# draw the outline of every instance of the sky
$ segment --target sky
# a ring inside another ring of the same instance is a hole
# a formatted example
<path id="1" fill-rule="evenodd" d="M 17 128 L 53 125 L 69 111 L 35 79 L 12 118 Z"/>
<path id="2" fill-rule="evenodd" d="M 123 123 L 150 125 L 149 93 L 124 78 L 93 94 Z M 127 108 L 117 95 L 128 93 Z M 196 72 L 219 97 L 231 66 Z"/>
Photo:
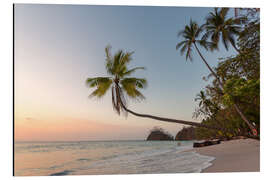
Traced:
<path id="1" fill-rule="evenodd" d="M 87 98 L 93 90 L 86 87 L 85 82 L 87 77 L 107 76 L 105 68 L 105 47 L 110 44 L 114 53 L 120 49 L 127 51 L 134 51 L 133 60 L 128 67 L 142 66 L 147 67 L 145 71 L 137 71 L 134 76 L 148 79 L 148 87 L 142 91 L 147 100 L 140 102 L 129 101 L 129 108 L 136 112 L 190 121 L 200 122 L 200 119 L 191 118 L 197 104 L 194 100 L 197 93 L 209 83 L 202 80 L 202 76 L 206 76 L 210 73 L 195 51 L 193 51 L 193 62 L 187 61 L 176 49 L 176 44 L 182 40 L 176 35 L 191 19 L 200 24 L 204 23 L 206 15 L 214 8 L 163 7 L 127 6 L 58 5 L 15 4 L 15 24 L 14 28 L 15 46 L 14 66 L 15 70 L 15 141 L 77 141 L 100 140 L 141 140 L 146 138 L 152 128 L 157 126 L 163 128 L 174 136 L 184 125 L 169 123 L 137 117 L 130 114 L 128 117 L 120 116 L 113 111 L 111 101 L 111 92 L 99 100 Z M 235 52 L 231 48 L 228 52 L 221 46 L 219 51 L 210 52 L 200 49 L 211 66 L 216 66 L 218 58 L 232 56 Z"/>

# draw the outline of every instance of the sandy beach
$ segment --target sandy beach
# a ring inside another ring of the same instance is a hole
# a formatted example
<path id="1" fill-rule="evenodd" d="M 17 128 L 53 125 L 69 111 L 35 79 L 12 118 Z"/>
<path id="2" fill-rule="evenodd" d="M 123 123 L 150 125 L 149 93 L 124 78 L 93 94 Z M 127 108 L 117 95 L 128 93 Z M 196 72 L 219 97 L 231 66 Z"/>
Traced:
<path id="1" fill-rule="evenodd" d="M 252 139 L 238 139 L 240 140 L 222 141 L 221 144 L 204 147 L 195 149 L 196 152 L 203 155 L 212 156 L 217 158 L 211 162 L 212 164 L 211 166 L 203 170 L 203 172 L 256 172 L 260 171 L 260 141 Z"/>

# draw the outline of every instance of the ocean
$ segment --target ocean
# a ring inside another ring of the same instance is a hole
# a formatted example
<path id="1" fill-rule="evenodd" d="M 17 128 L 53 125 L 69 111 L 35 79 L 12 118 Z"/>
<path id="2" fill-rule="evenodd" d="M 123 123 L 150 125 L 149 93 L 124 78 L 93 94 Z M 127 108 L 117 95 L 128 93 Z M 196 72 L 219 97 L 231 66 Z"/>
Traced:
<path id="1" fill-rule="evenodd" d="M 14 167 L 15 176 L 36 176 L 71 175 L 90 175 L 113 174 L 148 174 L 171 173 L 196 173 L 209 166 L 214 157 L 205 156 L 198 154 L 193 151 L 186 151 L 192 149 L 193 141 L 181 141 L 181 145 L 178 145 L 179 141 L 83 141 L 81 142 L 15 142 L 14 158 L 15 162 Z"/>

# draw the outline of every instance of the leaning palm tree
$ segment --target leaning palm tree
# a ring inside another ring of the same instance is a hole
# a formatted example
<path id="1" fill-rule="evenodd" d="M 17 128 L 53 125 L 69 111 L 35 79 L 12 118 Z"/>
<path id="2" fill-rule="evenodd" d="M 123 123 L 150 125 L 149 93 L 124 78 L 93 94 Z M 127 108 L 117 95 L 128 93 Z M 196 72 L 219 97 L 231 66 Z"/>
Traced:
<path id="1" fill-rule="evenodd" d="M 180 31 L 178 34 L 178 36 L 183 38 L 184 40 L 180 42 L 176 45 L 176 49 L 180 49 L 181 54 L 182 56 L 185 52 L 186 54 L 186 60 L 190 59 L 192 62 L 192 58 L 191 54 L 194 47 L 201 58 L 214 77 L 215 77 L 221 87 L 222 90 L 224 90 L 223 84 L 217 75 L 214 71 L 209 65 L 206 60 L 201 53 L 197 45 L 200 45 L 207 50 L 209 50 L 207 49 L 214 50 L 218 44 L 214 42 L 210 42 L 206 41 L 206 38 L 204 38 L 200 39 L 200 36 L 204 29 L 204 25 L 200 26 L 195 22 L 191 20 L 190 19 L 190 24 L 185 26 L 184 30 Z M 249 127 L 255 136 L 256 134 L 257 136 L 257 130 L 245 116 L 240 109 L 235 103 L 233 106 L 241 117 Z"/>
<path id="2" fill-rule="evenodd" d="M 228 14 L 229 8 L 223 8 L 217 9 L 219 8 L 214 8 L 214 12 L 210 12 L 208 16 L 206 18 L 206 22 L 205 26 L 206 32 L 204 36 L 203 35 L 203 39 L 208 39 L 206 38 L 210 37 L 212 42 L 215 43 L 217 48 L 218 48 L 219 41 L 222 41 L 223 44 L 227 51 L 230 43 L 237 52 L 240 52 L 238 48 L 236 47 L 235 38 L 241 32 L 243 23 L 247 20 L 243 17 L 227 18 Z"/>
<path id="3" fill-rule="evenodd" d="M 110 52 L 111 47 L 107 46 L 105 49 L 106 57 L 106 69 L 109 76 L 105 77 L 87 78 L 86 83 L 88 87 L 92 88 L 96 88 L 90 95 L 89 97 L 95 97 L 100 98 L 104 96 L 111 89 L 112 100 L 112 104 L 113 108 L 118 114 L 123 113 L 126 115 L 129 113 L 133 114 L 133 115 L 145 118 L 149 118 L 161 121 L 190 125 L 195 126 L 215 129 L 219 130 L 219 128 L 206 125 L 199 123 L 181 120 L 160 117 L 144 114 L 137 113 L 127 108 L 127 98 L 134 99 L 139 101 L 145 99 L 144 95 L 140 91 L 140 89 L 144 89 L 146 87 L 147 83 L 146 79 L 142 78 L 130 77 L 135 71 L 140 69 L 142 70 L 146 68 L 142 67 L 136 67 L 129 70 L 127 66 L 131 61 L 133 52 L 124 52 L 121 50 L 117 52 L 113 57 Z"/>

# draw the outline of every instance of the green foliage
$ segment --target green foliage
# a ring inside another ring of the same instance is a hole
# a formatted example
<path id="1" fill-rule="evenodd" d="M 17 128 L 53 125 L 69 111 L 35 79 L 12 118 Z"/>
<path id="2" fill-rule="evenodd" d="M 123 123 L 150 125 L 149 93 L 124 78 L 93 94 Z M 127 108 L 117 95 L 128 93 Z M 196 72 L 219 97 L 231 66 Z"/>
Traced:
<path id="1" fill-rule="evenodd" d="M 138 88 L 142 89 L 146 87 L 147 82 L 146 79 L 132 78 L 126 78 L 122 80 L 121 79 L 120 83 L 125 91 L 130 97 L 135 98 L 137 97 L 137 100 L 141 99 L 145 99 L 145 97 L 140 93 L 141 92 L 137 90 Z"/>
<path id="2" fill-rule="evenodd" d="M 108 77 L 98 77 L 96 78 L 87 78 L 86 82 L 89 87 L 92 88 L 96 87 L 96 90 L 91 93 L 90 96 L 91 97 L 97 96 L 99 98 L 105 95 L 105 94 L 110 87 L 112 83 L 112 79 L 111 79 Z"/>
<path id="3" fill-rule="evenodd" d="M 200 40 L 200 36 L 201 34 L 204 30 L 203 26 L 199 26 L 195 21 L 190 20 L 190 24 L 185 26 L 185 28 L 178 33 L 178 37 L 182 37 L 184 40 L 180 42 L 176 45 L 176 50 L 180 49 L 181 56 L 182 55 L 185 53 L 186 60 L 188 60 L 192 61 L 192 55 L 191 57 L 192 51 L 193 45 L 195 45 L 197 43 L 204 48 L 208 50 L 209 49 L 213 50 L 212 49 L 212 43 L 205 41 L 207 40 L 201 39 Z"/>
<path id="4" fill-rule="evenodd" d="M 246 80 L 242 78 L 236 79 L 237 78 L 233 78 L 228 80 L 227 80 L 224 87 L 224 93 L 223 97 L 224 101 L 224 104 L 229 105 L 231 105 L 236 102 L 237 103 L 253 103 L 251 102 L 248 102 L 256 99 L 259 99 L 260 93 L 260 83 L 259 79 L 254 79 Z M 253 102 L 254 103 L 256 103 L 257 102 Z"/>
<path id="5" fill-rule="evenodd" d="M 112 100 L 113 108 L 119 115 L 121 111 L 125 113 L 123 106 L 123 104 L 126 105 L 126 97 L 137 100 L 141 100 L 145 98 L 139 90 L 146 88 L 147 83 L 146 79 L 141 78 L 127 77 L 131 75 L 135 72 L 140 69 L 144 70 L 144 67 L 137 67 L 129 69 L 128 65 L 132 60 L 132 54 L 135 52 L 125 52 L 122 50 L 117 51 L 113 57 L 110 51 L 112 46 L 107 46 L 105 49 L 106 61 L 106 65 L 105 65 L 107 72 L 111 77 L 103 77 L 87 78 L 86 83 L 89 88 L 96 88 L 90 95 L 89 97 L 94 97 L 101 98 L 107 93 L 109 89 L 111 89 L 112 95 Z"/>
<path id="6" fill-rule="evenodd" d="M 223 86 L 222 89 L 216 79 L 206 86 L 204 91 L 201 91 L 196 97 L 195 101 L 199 101 L 199 105 L 194 114 L 198 117 L 200 116 L 204 119 L 202 123 L 209 125 L 220 127 L 222 131 L 211 130 L 204 128 L 196 128 L 196 135 L 202 138 L 223 138 L 221 137 L 229 138 L 240 135 L 246 135 L 250 133 L 248 127 L 240 117 L 233 107 L 236 103 L 251 123 L 255 123 L 258 131 L 260 126 L 260 47 L 260 25 L 258 16 L 253 16 L 250 19 L 247 13 L 243 28 L 237 34 L 233 34 L 238 38 L 236 43 L 239 48 L 238 54 L 227 58 L 222 58 L 215 69 L 217 75 L 222 82 Z M 217 23 L 219 17 L 220 28 L 225 21 L 221 19 L 222 14 L 222 10 L 215 9 L 215 12 L 210 13 L 210 15 L 207 19 L 206 27 L 207 35 L 211 36 L 212 41 L 218 41 L 221 35 L 222 31 L 214 33 L 214 22 Z M 241 24 L 236 23 L 237 26 Z"/>
<path id="7" fill-rule="evenodd" d="M 208 16 L 206 18 L 206 22 L 204 26 L 205 26 L 206 32 L 203 37 L 203 39 L 208 39 L 209 36 L 211 40 L 216 46 L 217 49 L 218 47 L 219 41 L 223 41 L 222 42 L 224 46 L 228 51 L 229 43 L 237 50 L 235 40 L 235 36 L 239 35 L 242 28 L 242 24 L 246 22 L 246 17 L 242 17 L 236 18 L 230 17 L 229 19 L 228 14 L 229 8 L 214 8 L 214 12 L 210 12 Z"/>

